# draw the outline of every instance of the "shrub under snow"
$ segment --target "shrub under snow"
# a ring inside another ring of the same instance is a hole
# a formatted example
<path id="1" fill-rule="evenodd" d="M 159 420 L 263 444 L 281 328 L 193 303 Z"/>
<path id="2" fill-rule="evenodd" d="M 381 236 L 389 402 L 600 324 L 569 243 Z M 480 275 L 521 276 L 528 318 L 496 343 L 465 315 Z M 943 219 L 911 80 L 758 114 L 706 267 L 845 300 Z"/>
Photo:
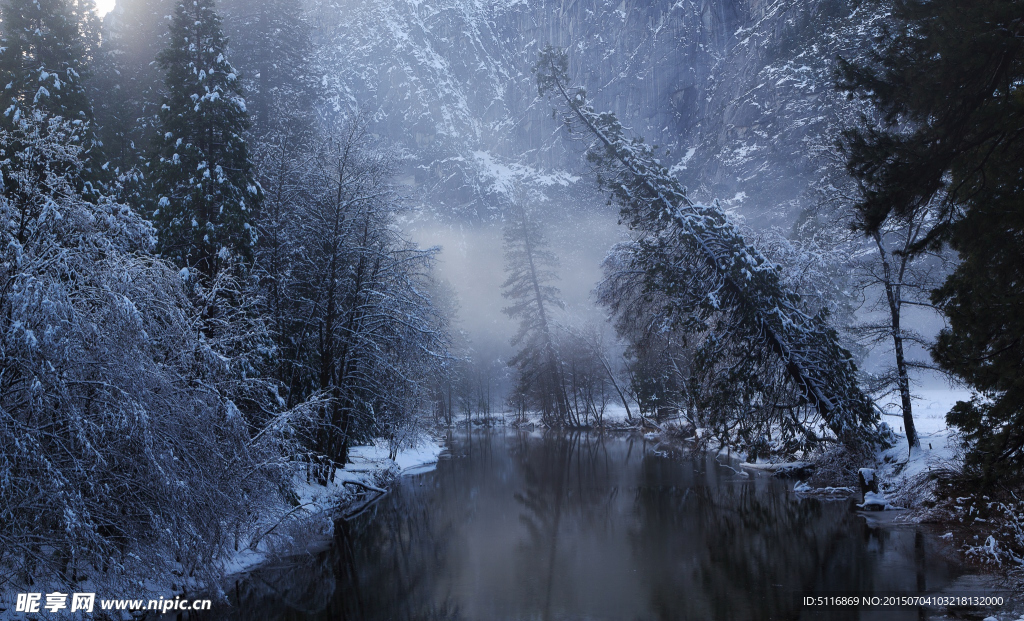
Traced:
<path id="1" fill-rule="evenodd" d="M 77 127 L 60 120 L 25 119 L 13 130 L 0 130 L 2 189 L 0 200 L 0 584 L 14 577 L 15 586 L 40 579 L 112 581 L 120 577 L 176 571 L 187 576 L 209 568 L 211 560 L 244 532 L 254 499 L 268 498 L 272 469 L 258 465 L 275 461 L 258 454 L 244 417 L 219 387 L 219 377 L 230 373 L 231 361 L 207 343 L 177 269 L 148 253 L 153 243 L 152 227 L 129 208 L 110 199 L 86 200 L 75 186 L 82 169 Z M 173 551 L 175 559 L 146 554 L 155 550 Z"/>

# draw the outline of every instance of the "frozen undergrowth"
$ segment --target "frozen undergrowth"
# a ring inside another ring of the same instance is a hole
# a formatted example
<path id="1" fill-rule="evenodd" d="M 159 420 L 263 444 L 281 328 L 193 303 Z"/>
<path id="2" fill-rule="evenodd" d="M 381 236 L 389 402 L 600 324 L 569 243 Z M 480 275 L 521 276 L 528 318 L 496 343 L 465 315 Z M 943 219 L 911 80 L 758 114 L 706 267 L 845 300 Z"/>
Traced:
<path id="1" fill-rule="evenodd" d="M 255 547 L 240 551 L 224 562 L 223 573 L 227 576 L 246 571 L 270 559 L 301 552 L 323 543 L 324 539 L 332 534 L 334 516 L 365 501 L 371 501 L 380 490 L 385 490 L 395 478 L 403 475 L 425 473 L 435 468 L 442 448 L 439 442 L 428 436 L 423 436 L 413 447 L 400 450 L 391 459 L 387 441 L 381 439 L 369 445 L 352 447 L 349 453 L 350 463 L 343 469 L 337 471 L 333 481 L 325 486 L 306 480 L 304 468 L 297 472 L 294 487 L 294 507 L 283 507 L 281 517 L 272 516 L 266 522 L 270 531 L 257 542 Z"/>
<path id="2" fill-rule="evenodd" d="M 339 470 L 331 484 L 324 486 L 306 481 L 304 466 L 296 465 L 291 502 L 277 507 L 275 512 L 262 516 L 255 535 L 240 544 L 238 549 L 221 560 L 220 573 L 224 578 L 250 571 L 268 561 L 317 549 L 327 545 L 333 533 L 334 520 L 354 508 L 358 510 L 363 503 L 371 503 L 400 476 L 427 472 L 435 468 L 442 449 L 441 443 L 424 434 L 413 447 L 401 450 L 391 459 L 387 440 L 379 440 L 370 445 L 353 447 L 350 451 L 351 462 L 345 469 Z M 184 597 L 209 597 L 209 586 L 184 578 L 172 570 L 143 582 L 124 585 L 124 592 L 112 592 L 110 584 L 99 585 L 90 580 L 76 583 L 73 592 L 97 592 L 97 597 L 142 599 Z M 0 591 L 0 621 L 21 621 L 34 618 L 62 619 L 61 614 L 28 615 L 14 611 L 17 592 Z M 54 591 L 69 592 L 68 585 L 38 578 L 30 592 L 48 593 Z M 124 611 L 124 620 L 137 618 Z"/>
<path id="3" fill-rule="evenodd" d="M 1019 572 L 1024 563 L 1024 503 L 1017 492 L 1009 490 L 1003 498 L 993 498 L 961 492 L 964 496 L 950 495 L 940 487 L 943 480 L 949 480 L 959 473 L 963 457 L 960 441 L 955 430 L 946 426 L 945 415 L 956 402 L 968 398 L 967 391 L 949 390 L 920 390 L 914 412 L 915 423 L 920 439 L 920 448 L 909 451 L 899 418 L 886 417 L 900 437 L 901 442 L 877 455 L 880 488 L 891 506 L 907 510 L 895 518 L 901 522 L 938 523 L 951 529 L 947 537 L 960 547 L 967 559 L 995 568 Z"/>

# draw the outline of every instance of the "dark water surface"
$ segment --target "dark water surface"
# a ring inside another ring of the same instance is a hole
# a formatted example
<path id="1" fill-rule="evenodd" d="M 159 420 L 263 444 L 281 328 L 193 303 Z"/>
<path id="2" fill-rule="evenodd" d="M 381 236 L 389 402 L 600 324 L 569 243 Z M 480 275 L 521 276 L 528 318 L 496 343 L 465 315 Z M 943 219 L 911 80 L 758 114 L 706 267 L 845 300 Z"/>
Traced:
<path id="1" fill-rule="evenodd" d="M 786 481 L 741 475 L 710 457 L 682 459 L 663 456 L 638 437 L 477 432 L 454 436 L 436 471 L 403 478 L 393 492 L 368 513 L 350 522 L 339 522 L 332 547 L 317 555 L 258 570 L 229 586 L 232 606 L 213 611 L 215 619 L 262 620 L 434 619 L 649 620 L 924 619 L 929 613 L 914 607 L 865 610 L 804 606 L 804 596 L 934 591 L 948 585 L 954 573 L 933 534 L 916 528 L 872 528 L 845 503 L 800 498 L 788 491 Z"/>

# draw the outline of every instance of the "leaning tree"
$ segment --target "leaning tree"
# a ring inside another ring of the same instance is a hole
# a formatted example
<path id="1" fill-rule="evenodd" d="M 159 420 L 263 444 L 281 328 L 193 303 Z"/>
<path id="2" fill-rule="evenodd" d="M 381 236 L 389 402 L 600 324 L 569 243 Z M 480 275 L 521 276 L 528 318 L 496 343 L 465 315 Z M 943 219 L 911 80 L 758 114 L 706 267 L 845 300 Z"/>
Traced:
<path id="1" fill-rule="evenodd" d="M 640 138 L 630 138 L 613 113 L 596 113 L 584 89 L 570 84 L 567 54 L 547 45 L 534 69 L 541 96 L 552 95 L 560 104 L 567 127 L 590 138 L 587 157 L 597 170 L 598 180 L 620 207 L 620 218 L 638 237 L 625 269 L 610 275 L 602 287 L 607 291 L 614 290 L 616 280 L 641 274 L 642 285 L 633 289 L 637 297 L 603 296 L 603 300 L 615 316 L 623 316 L 632 302 L 658 300 L 663 320 L 659 328 L 702 339 L 700 357 L 709 360 L 734 359 L 731 369 L 744 369 L 748 375 L 743 395 L 736 395 L 748 416 L 773 415 L 779 431 L 791 437 L 802 437 L 807 444 L 830 437 L 852 446 L 881 442 L 878 413 L 857 384 L 857 370 L 850 353 L 841 345 L 824 312 L 811 315 L 803 310 L 799 295 L 781 285 L 780 269 L 744 240 L 740 232 L 717 205 L 701 205 L 690 200 L 681 184 L 658 160 L 654 149 Z M 802 409 L 813 409 L 822 418 L 817 430 L 800 415 Z M 778 399 L 781 387 L 790 396 L 789 402 Z"/>

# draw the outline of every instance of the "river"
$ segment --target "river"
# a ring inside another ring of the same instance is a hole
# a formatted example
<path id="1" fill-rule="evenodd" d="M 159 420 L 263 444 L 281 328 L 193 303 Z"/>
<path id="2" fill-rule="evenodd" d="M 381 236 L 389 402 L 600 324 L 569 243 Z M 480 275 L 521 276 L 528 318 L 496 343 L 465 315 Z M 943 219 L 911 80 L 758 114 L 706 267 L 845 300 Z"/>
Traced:
<path id="1" fill-rule="evenodd" d="M 349 522 L 339 521 L 332 544 L 323 551 L 259 569 L 227 586 L 231 605 L 214 610 L 212 618 L 246 620 L 438 619 L 509 620 L 705 620 L 866 619 L 892 621 L 932 618 L 929 610 L 912 606 L 866 608 L 809 606 L 804 598 L 926 593 L 947 587 L 958 573 L 935 533 L 922 526 L 873 526 L 847 502 L 797 497 L 790 482 L 736 471 L 722 456 L 675 457 L 659 452 L 637 435 L 553 434 L 494 431 L 452 435 L 446 455 L 432 472 L 404 477 L 374 509 Z"/>

